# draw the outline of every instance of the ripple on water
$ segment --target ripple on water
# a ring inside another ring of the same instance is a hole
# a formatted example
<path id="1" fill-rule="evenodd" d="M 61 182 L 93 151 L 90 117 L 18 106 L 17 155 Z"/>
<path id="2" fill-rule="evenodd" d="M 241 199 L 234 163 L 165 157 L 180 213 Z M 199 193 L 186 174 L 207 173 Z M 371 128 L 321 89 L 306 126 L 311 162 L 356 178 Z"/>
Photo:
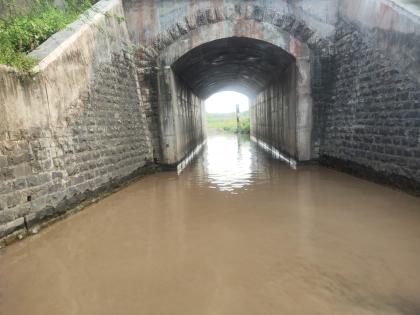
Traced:
<path id="1" fill-rule="evenodd" d="M 245 137 L 223 135 L 209 138 L 206 149 L 178 177 L 177 172 L 163 172 L 145 177 L 78 213 L 42 231 L 35 237 L 26 239 L 0 253 L 0 314 L 31 315 L 58 314 L 186 315 L 205 314 L 230 315 L 280 314 L 297 315 L 420 315 L 420 199 L 355 177 L 318 166 L 305 166 L 295 170 L 260 149 Z"/>

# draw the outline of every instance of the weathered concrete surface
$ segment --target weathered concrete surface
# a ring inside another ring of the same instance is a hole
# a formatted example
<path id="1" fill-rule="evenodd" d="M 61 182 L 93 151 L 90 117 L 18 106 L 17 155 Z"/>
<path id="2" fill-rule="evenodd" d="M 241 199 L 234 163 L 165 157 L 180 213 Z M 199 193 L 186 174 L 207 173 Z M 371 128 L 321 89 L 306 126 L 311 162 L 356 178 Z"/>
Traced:
<path id="1" fill-rule="evenodd" d="M 313 145 L 312 128 L 313 119 L 312 114 L 312 106 L 313 102 L 311 90 L 311 82 L 312 78 L 311 65 L 311 52 L 306 45 L 296 41 L 294 41 L 290 51 L 293 55 L 294 62 L 285 70 L 281 72 L 272 80 L 267 89 L 260 93 L 252 103 L 250 107 L 251 117 L 251 135 L 255 138 L 262 141 L 281 153 L 287 160 L 300 161 L 308 161 L 313 159 L 317 156 Z"/>
<path id="2" fill-rule="evenodd" d="M 261 140 L 280 151 L 285 156 L 297 160 L 296 108 L 297 100 L 296 86 L 297 82 L 297 68 L 295 62 L 293 62 L 267 89 L 260 93 L 250 105 L 251 129 L 251 135 L 257 139 Z"/>
<path id="3" fill-rule="evenodd" d="M 185 54 L 175 62 L 172 66 L 175 72 L 187 82 L 193 91 L 204 100 L 216 92 L 222 90 L 238 90 L 251 97 L 255 96 L 257 93 L 263 89 L 275 78 L 293 61 L 293 57 L 284 50 L 268 42 L 259 40 L 252 40 L 248 37 L 230 37 L 212 41 L 201 45 Z"/>
<path id="4" fill-rule="evenodd" d="M 6 67 L 0 69 L 0 108 L 1 112 L 0 135 L 0 237 L 20 228 L 29 228 L 38 222 L 62 213 L 69 207 L 90 195 L 136 174 L 152 159 L 151 148 L 140 100 L 139 87 L 132 58 L 128 52 L 128 34 L 124 23 L 119 24 L 115 16 L 124 16 L 120 0 L 106 0 L 99 3 L 81 20 L 72 24 L 68 29 L 55 35 L 32 54 L 40 59 L 35 76 L 23 76 Z"/>
<path id="5" fill-rule="evenodd" d="M 166 45 L 173 40 L 173 36 L 179 36 L 186 31 L 198 29 L 202 26 L 208 24 L 216 24 L 224 20 L 237 21 L 253 20 L 288 28 L 291 32 L 298 31 L 304 24 L 308 29 L 316 30 L 316 35 L 320 38 L 325 38 L 334 35 L 334 26 L 337 19 L 337 10 L 338 4 L 336 0 L 320 0 L 315 2 L 311 0 L 300 0 L 291 2 L 283 0 L 259 1 L 249 1 L 245 2 L 240 0 L 211 1 L 207 0 L 194 1 L 184 0 L 169 2 L 165 0 L 142 1 L 136 0 L 125 0 L 124 4 L 130 37 L 134 43 L 153 44 L 158 48 Z M 292 27 L 295 21 L 299 21 L 300 25 L 293 30 Z"/>
<path id="6" fill-rule="evenodd" d="M 205 137 L 204 108 L 204 102 L 194 94 L 184 81 L 180 78 L 168 67 L 159 72 L 159 94 L 160 116 L 162 150 L 160 163 L 171 167 L 175 166 L 190 154 L 199 145 L 204 141 Z"/>
<path id="7" fill-rule="evenodd" d="M 307 21 L 302 19 L 302 9 L 278 3 L 272 6 L 260 6 L 256 3 L 247 5 L 234 2 L 221 4 L 202 2 L 185 12 L 181 10 L 168 10 L 172 5 L 156 3 L 151 6 L 142 6 L 140 2 L 127 1 L 125 5 L 129 23 L 137 24 L 139 16 L 152 16 L 156 14 L 153 5 L 159 8 L 159 12 L 170 12 L 170 17 L 164 15 L 157 15 L 155 23 L 162 23 L 158 28 L 153 24 L 142 25 L 144 33 L 140 30 L 132 30 L 131 37 L 133 41 L 142 40 L 146 46 L 139 49 L 137 56 L 143 62 L 139 62 L 145 70 L 139 72 L 141 82 L 145 81 L 142 73 L 150 74 L 149 68 L 165 69 L 171 67 L 199 97 L 204 98 L 221 89 L 236 89 L 255 97 L 291 60 L 291 56 L 308 59 L 311 54 L 309 50 L 318 55 L 327 56 L 331 53 L 332 43 L 328 38 L 331 34 L 331 25 L 326 22 L 335 20 L 326 11 L 322 11 L 324 20 L 317 16 L 318 22 L 312 30 Z M 312 133 L 312 97 L 310 93 L 311 76 L 310 63 L 298 69 L 303 83 L 299 92 L 299 105 L 296 109 L 299 120 L 296 145 L 298 149 L 300 159 L 307 160 L 314 156 Z M 281 52 L 274 56 L 268 48 L 270 43 Z M 254 41 L 252 45 L 243 45 L 252 42 L 246 39 L 262 40 L 259 47 Z M 171 152 L 165 153 L 165 145 L 161 143 L 162 155 L 171 155 Z M 156 84 L 149 89 L 161 94 Z M 174 14 L 180 19 L 172 25 Z M 182 2 L 176 5 L 181 8 L 186 4 Z M 161 105 L 159 111 L 164 110 L 165 105 Z M 153 143 L 159 143 L 155 135 Z M 176 134 L 174 130 L 167 132 L 169 134 Z M 304 58 L 300 50 L 306 51 Z M 169 71 L 160 71 L 169 75 Z"/>

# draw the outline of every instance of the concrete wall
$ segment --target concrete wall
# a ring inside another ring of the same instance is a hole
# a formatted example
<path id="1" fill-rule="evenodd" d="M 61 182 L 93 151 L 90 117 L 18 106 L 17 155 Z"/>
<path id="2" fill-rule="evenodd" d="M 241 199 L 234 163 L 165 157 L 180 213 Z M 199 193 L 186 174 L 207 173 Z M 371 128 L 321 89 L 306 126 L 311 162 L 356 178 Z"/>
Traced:
<path id="1" fill-rule="evenodd" d="M 175 110 L 175 121 L 177 145 L 177 153 L 178 157 L 176 163 L 188 157 L 196 147 L 202 144 L 206 136 L 205 115 L 204 100 L 202 100 L 194 94 L 184 82 L 175 76 L 176 92 L 176 101 L 173 105 Z"/>
<path id="2" fill-rule="evenodd" d="M 313 134 L 313 104 L 317 107 L 321 106 L 318 98 L 313 99 L 312 90 L 312 82 L 320 74 L 316 73 L 322 70 L 311 67 L 314 60 L 312 56 L 313 53 L 305 44 L 295 41 L 291 50 L 296 61 L 288 67 L 286 71 L 279 73 L 277 78 L 262 92 L 257 96 L 250 106 L 251 118 L 251 135 L 258 140 L 260 140 L 289 159 L 302 162 L 311 160 L 318 157 L 318 152 L 315 147 L 315 138 Z"/>
<path id="3" fill-rule="evenodd" d="M 17 73 L 12 69 L 2 66 L 0 72 L 0 187 L 0 237 L 20 228 L 30 228 L 36 223 L 63 213 L 78 202 L 142 172 L 152 156 L 145 115 L 141 106 L 140 90 L 132 57 L 128 49 L 128 33 L 124 23 L 118 23 L 114 16 L 124 14 L 120 0 L 104 0 L 97 4 L 88 16 L 74 23 L 67 29 L 55 35 L 32 54 L 40 60 L 34 76 L 25 76 Z"/>
<path id="4" fill-rule="evenodd" d="M 267 89 L 260 93 L 250 105 L 251 135 L 257 139 L 276 149 L 288 158 L 297 159 L 296 118 L 297 90 L 296 92 L 297 80 L 297 71 L 296 64 L 293 63 L 283 72 L 281 77 L 271 84 Z"/>
<path id="5" fill-rule="evenodd" d="M 159 74 L 159 99 L 161 135 L 162 150 L 160 163 L 169 166 L 175 166 L 190 154 L 198 145 L 202 144 L 205 139 L 204 101 L 197 97 L 185 83 L 173 72 L 171 68 L 167 67 L 161 70 Z"/>

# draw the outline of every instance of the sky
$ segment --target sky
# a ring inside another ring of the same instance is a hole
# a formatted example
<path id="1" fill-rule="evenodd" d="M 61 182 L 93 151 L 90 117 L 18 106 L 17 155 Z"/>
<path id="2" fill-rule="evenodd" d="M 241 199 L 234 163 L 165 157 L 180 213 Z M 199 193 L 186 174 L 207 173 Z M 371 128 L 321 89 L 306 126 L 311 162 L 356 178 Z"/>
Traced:
<path id="1" fill-rule="evenodd" d="M 240 104 L 240 110 L 241 112 L 249 110 L 249 100 L 247 96 L 243 94 L 237 92 L 229 91 L 219 92 L 214 94 L 208 98 L 205 102 L 206 112 L 213 113 L 227 113 L 236 111 L 236 104 Z"/>

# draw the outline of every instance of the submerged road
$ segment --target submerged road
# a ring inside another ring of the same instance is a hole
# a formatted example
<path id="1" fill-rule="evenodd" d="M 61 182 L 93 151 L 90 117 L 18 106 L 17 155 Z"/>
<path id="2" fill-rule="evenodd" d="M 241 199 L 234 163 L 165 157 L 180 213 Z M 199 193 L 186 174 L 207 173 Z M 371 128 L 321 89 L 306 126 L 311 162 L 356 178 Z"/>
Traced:
<path id="1" fill-rule="evenodd" d="M 146 177 L 77 214 L 1 251 L 0 258 L 0 315 L 41 314 L 203 315 L 334 314 L 374 315 L 420 314 L 420 199 L 401 192 L 322 167 L 307 166 L 294 170 L 258 149 L 247 140 L 233 136 L 211 136 L 204 152 L 179 177 L 175 172 L 160 173 Z"/>

